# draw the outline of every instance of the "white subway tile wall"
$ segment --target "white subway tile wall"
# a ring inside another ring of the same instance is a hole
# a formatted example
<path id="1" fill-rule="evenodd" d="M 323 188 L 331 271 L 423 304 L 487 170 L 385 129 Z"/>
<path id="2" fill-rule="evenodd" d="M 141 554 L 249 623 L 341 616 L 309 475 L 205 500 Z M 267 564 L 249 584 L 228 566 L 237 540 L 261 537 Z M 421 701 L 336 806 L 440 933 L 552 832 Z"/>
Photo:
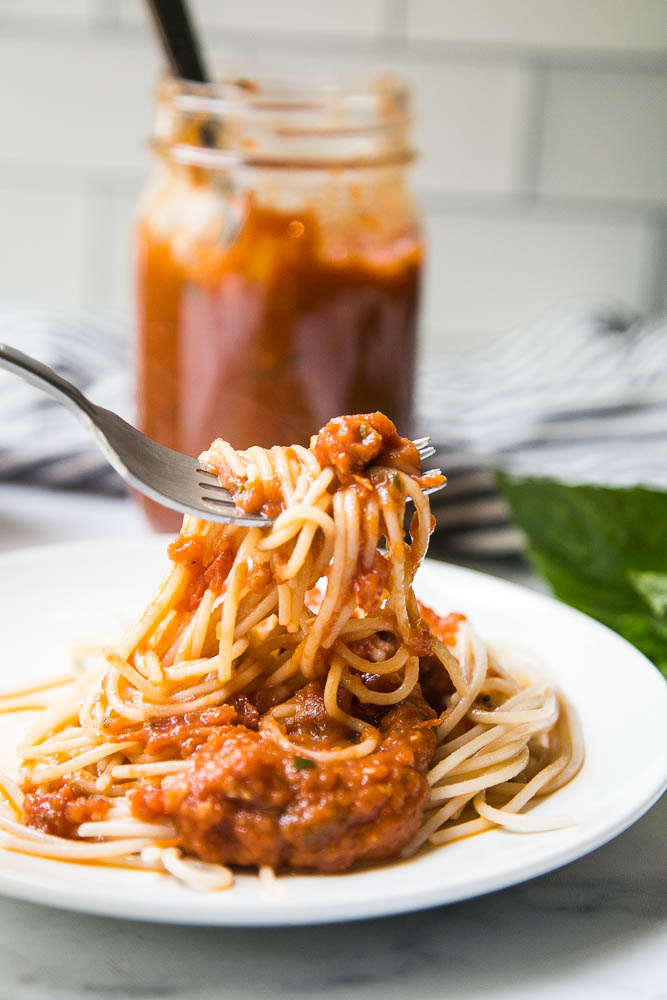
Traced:
<path id="1" fill-rule="evenodd" d="M 87 214 L 90 208 L 85 193 L 72 190 L 45 190 L 7 184 L 0 186 L 0 238 L 2 242 L 2 273 L 0 295 L 0 306 L 12 308 L 26 306 L 66 308 L 84 304 L 86 291 Z"/>
<path id="2" fill-rule="evenodd" d="M 412 67 L 408 64 L 402 67 L 413 83 L 417 115 L 415 141 L 420 157 L 415 177 L 419 190 L 436 193 L 483 194 L 510 196 L 516 188 L 517 172 L 528 100 L 533 82 L 530 69 L 523 65 L 476 65 L 472 62 L 460 62 L 453 65 L 444 62 Z"/>
<path id="3" fill-rule="evenodd" d="M 623 74 L 590 71 L 548 72 L 546 80 L 544 130 L 542 148 L 542 165 L 539 188 L 541 193 L 551 195 L 667 202 L 667 74 L 628 72 Z"/>
<path id="4" fill-rule="evenodd" d="M 105 204 L 108 215 L 108 229 L 110 268 L 103 308 L 111 315 L 118 315 L 127 311 L 128 303 L 132 303 L 134 291 L 133 244 L 134 219 L 137 199 L 135 193 L 131 191 L 126 192 L 116 191 L 108 199 Z"/>
<path id="5" fill-rule="evenodd" d="M 262 69 L 316 76 L 370 76 L 389 70 L 408 78 L 414 86 L 417 114 L 415 141 L 422 155 L 414 176 L 430 242 L 424 321 L 426 343 L 431 350 L 448 331 L 494 334 L 580 296 L 614 300 L 645 313 L 666 307 L 664 251 L 667 246 L 667 2 L 660 0 L 339 0 L 335 4 L 304 0 L 190 0 L 212 66 L 234 72 Z M 151 121 L 152 91 L 161 66 L 142 0 L 0 0 L 0 126 L 0 306 L 32 305 L 82 308 L 132 324 L 132 220 L 134 205 L 149 164 L 146 143 Z"/>
<path id="6" fill-rule="evenodd" d="M 94 16 L 97 5 L 96 0 L 3 0 L 1 10 L 4 15 L 13 15 L 21 17 L 42 17 L 50 19 L 88 19 Z"/>
<path id="7" fill-rule="evenodd" d="M 548 50 L 623 52 L 665 52 L 665 0 L 408 0 L 408 36 L 415 39 L 517 48 L 538 47 Z"/>
<path id="8" fill-rule="evenodd" d="M 152 95 L 160 66 L 158 54 L 151 44 L 131 44 L 114 34 L 89 37 L 68 41 L 66 36 L 25 36 L 10 33 L 2 34 L 0 26 L 0 65 L 4 83 L 0 90 L 0 119 L 4 135 L 0 148 L 0 165 L 41 165 L 47 183 L 49 167 L 68 168 L 73 171 L 109 175 L 146 169 L 146 143 L 152 110 Z"/>
<path id="9" fill-rule="evenodd" d="M 267 32 L 301 32 L 304 28 L 326 36 L 332 34 L 346 37 L 351 33 L 357 36 L 375 37 L 380 33 L 384 8 L 383 0 L 338 0 L 334 3 L 309 0 L 253 0 L 249 3 L 232 0 L 200 0 L 194 6 L 199 25 L 204 29 L 210 26 L 222 29 L 237 29 Z M 141 5 L 134 0 L 121 0 L 122 17 L 136 18 Z"/>
<path id="10" fill-rule="evenodd" d="M 631 220 L 611 222 L 582 218 L 574 212 L 568 219 L 547 209 L 496 216 L 492 221 L 485 215 L 464 217 L 449 213 L 430 217 L 428 231 L 431 252 L 424 312 L 427 344 L 436 345 L 442 326 L 492 332 L 499 329 L 499 315 L 515 324 L 528 323 L 547 311 L 577 300 L 605 298 L 641 311 L 645 304 L 645 275 L 654 248 L 655 232 L 649 224 Z M 446 302 L 446 323 L 441 317 Z"/>

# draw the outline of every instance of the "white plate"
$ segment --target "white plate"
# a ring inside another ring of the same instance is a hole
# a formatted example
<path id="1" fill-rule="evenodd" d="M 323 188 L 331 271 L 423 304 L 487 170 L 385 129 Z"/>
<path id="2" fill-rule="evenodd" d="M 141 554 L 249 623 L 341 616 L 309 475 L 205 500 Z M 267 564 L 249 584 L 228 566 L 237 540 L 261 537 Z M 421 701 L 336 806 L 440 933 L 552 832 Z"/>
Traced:
<path id="1" fill-rule="evenodd" d="M 667 686 L 655 668 L 635 649 L 606 628 L 554 600 L 483 574 L 428 561 L 418 573 L 417 594 L 440 612 L 465 611 L 485 639 L 519 646 L 540 658 L 578 709 L 585 734 L 586 760 L 582 771 L 571 783 L 535 808 L 539 813 L 574 817 L 574 827 L 546 833 L 520 834 L 495 830 L 427 852 L 410 860 L 343 876 L 290 876 L 280 879 L 286 893 L 280 898 L 262 892 L 254 876 L 240 875 L 231 891 L 202 895 L 158 874 L 57 862 L 0 850 L 0 893 L 46 904 L 106 915 L 166 922 L 239 926 L 314 923 L 392 914 L 461 900 L 508 886 L 568 863 L 611 839 L 639 818 L 661 794 L 667 774 L 664 721 L 667 716 Z M 164 537 L 63 545 L 10 553 L 0 558 L 0 689 L 18 686 L 24 681 L 66 669 L 70 650 L 80 644 L 112 641 L 148 600 L 167 564 Z M 15 772 L 14 748 L 33 713 L 0 717 L 0 768 Z"/>

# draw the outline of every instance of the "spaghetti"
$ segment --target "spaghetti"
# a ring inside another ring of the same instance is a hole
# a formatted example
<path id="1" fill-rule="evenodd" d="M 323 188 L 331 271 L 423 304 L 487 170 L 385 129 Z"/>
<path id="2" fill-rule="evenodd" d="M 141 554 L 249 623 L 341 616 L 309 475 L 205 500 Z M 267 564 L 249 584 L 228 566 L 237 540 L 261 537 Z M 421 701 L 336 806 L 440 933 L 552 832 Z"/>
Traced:
<path id="1" fill-rule="evenodd" d="M 514 830 L 553 828 L 564 821 L 545 821 L 522 811 L 529 802 L 564 785 L 581 767 L 584 745 L 566 701 L 546 681 L 515 676 L 490 655 L 462 614 L 441 618 L 417 602 L 412 583 L 426 550 L 433 522 L 425 489 L 443 480 L 420 474 L 418 452 L 382 414 L 331 420 L 309 447 L 236 450 L 220 439 L 200 458 L 245 510 L 275 517 L 270 527 L 243 528 L 185 518 L 180 536 L 169 548 L 172 568 L 146 609 L 115 650 L 106 651 L 104 667 L 66 684 L 64 698 L 35 688 L 7 696 L 5 709 L 42 707 L 25 743 L 20 747 L 21 787 L 2 777 L 5 802 L 0 810 L 0 844 L 38 856 L 162 869 L 197 889 L 220 889 L 232 884 L 229 864 L 255 866 L 268 886 L 274 870 L 339 871 L 417 850 L 423 843 L 439 844 L 498 825 Z M 409 535 L 403 530 L 408 505 L 413 509 Z"/>

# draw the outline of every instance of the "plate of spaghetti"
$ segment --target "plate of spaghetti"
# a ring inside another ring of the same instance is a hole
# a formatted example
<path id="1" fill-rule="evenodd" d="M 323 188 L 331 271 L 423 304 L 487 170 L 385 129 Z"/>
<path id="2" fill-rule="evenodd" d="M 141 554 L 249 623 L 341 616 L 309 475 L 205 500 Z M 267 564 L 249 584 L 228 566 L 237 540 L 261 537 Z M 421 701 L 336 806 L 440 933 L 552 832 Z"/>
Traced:
<path id="1" fill-rule="evenodd" d="M 335 418 L 304 447 L 236 450 L 219 439 L 200 457 L 244 510 L 269 516 L 267 525 L 250 528 L 185 519 L 178 539 L 153 538 L 49 547 L 2 557 L 0 741 L 0 892 L 66 908 L 137 919 L 229 925 L 271 925 L 352 919 L 428 907 L 502 888 L 573 860 L 619 833 L 645 811 L 664 788 L 666 767 L 662 729 L 667 699 L 665 684 L 650 663 L 617 635 L 558 602 L 491 577 L 425 559 L 433 523 L 426 491 L 441 480 L 421 471 L 416 448 L 381 413 Z"/>

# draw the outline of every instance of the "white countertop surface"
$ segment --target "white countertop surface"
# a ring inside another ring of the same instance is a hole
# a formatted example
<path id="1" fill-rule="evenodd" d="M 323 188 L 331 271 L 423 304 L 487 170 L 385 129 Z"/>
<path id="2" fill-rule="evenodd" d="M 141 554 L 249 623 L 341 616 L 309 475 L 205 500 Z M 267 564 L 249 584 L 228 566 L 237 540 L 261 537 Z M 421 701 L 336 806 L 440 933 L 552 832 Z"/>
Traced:
<path id="1" fill-rule="evenodd" d="M 205 1000 L 216 997 L 243 1000 L 332 997 L 350 1000 L 430 1000 L 440 997 L 593 1000 L 667 998 L 667 868 L 665 864 L 666 796 L 637 823 L 614 841 L 573 864 L 519 886 L 475 900 L 410 915 L 338 925 L 252 930 L 214 929 L 144 924 L 70 913 L 0 898 L 0 1000 L 167 998 L 171 1000 Z M 139 512 L 127 501 L 95 498 L 0 485 L 0 550 L 84 538 L 137 535 L 147 531 Z M 522 583 L 537 585 L 528 573 L 504 573 Z"/>

